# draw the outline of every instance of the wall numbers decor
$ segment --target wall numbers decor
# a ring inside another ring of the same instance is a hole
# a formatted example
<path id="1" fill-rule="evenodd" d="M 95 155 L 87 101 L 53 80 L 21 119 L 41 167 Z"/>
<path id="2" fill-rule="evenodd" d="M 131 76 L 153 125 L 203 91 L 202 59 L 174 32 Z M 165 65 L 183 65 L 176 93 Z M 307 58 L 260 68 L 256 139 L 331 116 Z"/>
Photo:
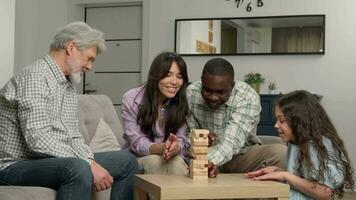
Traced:
<path id="1" fill-rule="evenodd" d="M 251 12 L 253 9 L 253 7 L 263 7 L 264 3 L 263 0 L 254 0 L 256 1 L 250 0 L 245 0 L 247 1 L 241 0 L 234 0 L 236 4 L 236 7 L 239 8 L 245 8 L 247 12 Z M 229 1 L 231 0 L 227 0 L 225 1 Z"/>

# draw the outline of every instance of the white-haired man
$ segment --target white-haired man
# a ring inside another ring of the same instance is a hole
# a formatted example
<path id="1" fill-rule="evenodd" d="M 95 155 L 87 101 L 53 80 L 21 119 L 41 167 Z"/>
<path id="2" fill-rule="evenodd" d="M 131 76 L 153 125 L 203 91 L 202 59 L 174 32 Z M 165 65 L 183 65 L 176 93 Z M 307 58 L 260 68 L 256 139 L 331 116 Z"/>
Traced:
<path id="1" fill-rule="evenodd" d="M 106 49 L 102 32 L 92 28 L 84 22 L 73 22 L 61 28 L 55 36 L 50 46 L 50 50 L 48 54 L 25 68 L 8 81 L 0 91 L 0 185 L 43 186 L 57 190 L 57 200 L 69 200 L 90 199 L 92 187 L 98 192 L 112 187 L 111 199 L 133 199 L 133 176 L 137 171 L 137 162 L 135 157 L 127 151 L 116 151 L 93 154 L 90 148 L 84 143 L 84 139 L 78 130 L 78 101 L 74 84 L 80 82 L 80 74 L 91 69 L 97 55 Z"/>

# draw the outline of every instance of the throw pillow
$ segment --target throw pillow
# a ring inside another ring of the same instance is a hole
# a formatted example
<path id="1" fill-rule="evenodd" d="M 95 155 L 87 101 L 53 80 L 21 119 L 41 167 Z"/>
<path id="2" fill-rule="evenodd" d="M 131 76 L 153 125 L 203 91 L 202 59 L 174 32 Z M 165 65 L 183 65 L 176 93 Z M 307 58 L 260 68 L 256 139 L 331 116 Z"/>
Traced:
<path id="1" fill-rule="evenodd" d="M 94 153 L 110 151 L 117 151 L 121 149 L 120 145 L 117 140 L 113 132 L 107 123 L 101 118 L 98 123 L 96 131 L 89 145 Z"/>

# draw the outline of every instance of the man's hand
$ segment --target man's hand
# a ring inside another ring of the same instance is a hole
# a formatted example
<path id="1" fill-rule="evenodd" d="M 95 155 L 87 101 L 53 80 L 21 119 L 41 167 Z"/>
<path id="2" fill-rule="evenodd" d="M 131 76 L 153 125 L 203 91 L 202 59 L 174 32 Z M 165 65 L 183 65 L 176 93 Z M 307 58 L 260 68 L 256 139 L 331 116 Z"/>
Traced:
<path id="1" fill-rule="evenodd" d="M 165 143 L 165 147 L 163 157 L 164 160 L 168 160 L 172 158 L 174 156 L 178 154 L 179 154 L 180 150 L 180 144 L 179 146 L 178 141 L 176 135 L 170 133 L 170 135 L 166 141 Z"/>
<path id="2" fill-rule="evenodd" d="M 211 147 L 217 144 L 218 142 L 218 137 L 216 133 L 212 132 L 210 132 L 208 136 L 209 143 L 208 147 Z"/>
<path id="3" fill-rule="evenodd" d="M 208 174 L 209 178 L 215 178 L 219 172 L 218 170 L 218 166 L 216 165 L 211 162 L 209 162 L 208 165 Z"/>
<path id="4" fill-rule="evenodd" d="M 90 165 L 93 176 L 93 187 L 97 193 L 98 192 L 99 192 L 107 189 L 111 187 L 113 183 L 113 177 L 109 174 L 107 170 L 102 167 L 97 163 L 93 160 Z"/>

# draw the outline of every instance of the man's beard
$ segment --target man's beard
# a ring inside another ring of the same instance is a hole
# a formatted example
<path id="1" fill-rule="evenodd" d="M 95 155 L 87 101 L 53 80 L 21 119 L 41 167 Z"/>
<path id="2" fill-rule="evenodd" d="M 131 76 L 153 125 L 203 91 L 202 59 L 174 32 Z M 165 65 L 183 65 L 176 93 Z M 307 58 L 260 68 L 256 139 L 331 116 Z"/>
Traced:
<path id="1" fill-rule="evenodd" d="M 76 73 L 71 73 L 70 77 L 69 75 L 70 80 L 76 84 L 79 84 L 80 83 L 82 79 L 81 78 L 81 72 L 74 72 Z"/>
<path id="2" fill-rule="evenodd" d="M 70 70 L 71 75 L 70 73 L 69 78 L 69 79 L 76 84 L 79 84 L 81 81 L 81 75 L 82 71 L 77 71 L 79 63 L 78 64 L 78 60 L 73 60 L 68 63 Z"/>

